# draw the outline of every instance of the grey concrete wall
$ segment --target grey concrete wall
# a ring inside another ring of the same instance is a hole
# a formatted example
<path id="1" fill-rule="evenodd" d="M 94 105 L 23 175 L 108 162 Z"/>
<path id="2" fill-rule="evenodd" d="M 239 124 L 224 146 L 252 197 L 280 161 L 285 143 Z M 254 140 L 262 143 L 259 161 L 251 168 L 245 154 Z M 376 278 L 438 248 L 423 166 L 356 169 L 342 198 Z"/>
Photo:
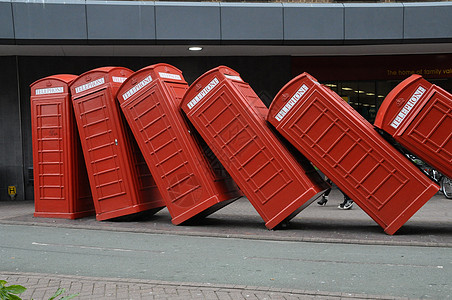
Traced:
<path id="1" fill-rule="evenodd" d="M 234 44 L 238 43 L 261 44 L 339 43 L 348 44 L 386 41 L 397 43 L 409 42 L 413 40 L 424 42 L 441 40 L 448 41 L 452 40 L 452 2 L 388 3 L 340 3 L 336 4 L 278 3 L 170 2 L 135 1 L 25 0 L 0 0 L 0 43 L 8 43 L 12 40 L 17 44 L 66 43 L 82 44 L 97 43 L 145 43 L 149 44 L 182 43 L 201 41 L 216 44 Z"/>
<path id="2" fill-rule="evenodd" d="M 402 41 L 404 38 L 404 28 L 403 24 L 404 12 L 404 8 L 403 4 L 397 3 L 390 3 L 382 5 L 375 3 L 363 4 L 365 3 L 355 4 L 344 3 L 344 28 L 345 40 L 355 41 L 358 40 L 379 40 Z M 424 37 L 428 38 L 429 34 Z"/>
<path id="3" fill-rule="evenodd" d="M 156 36 L 156 40 L 165 41 L 183 41 L 196 40 L 209 41 L 221 39 L 220 26 L 220 7 L 218 3 L 194 3 L 158 2 L 155 4 Z"/>
<path id="4" fill-rule="evenodd" d="M 0 0 L 0 40 L 2 39 L 6 41 L 11 40 L 13 40 L 15 37 L 14 31 L 13 20 L 12 5 L 10 1 Z"/>
<path id="5" fill-rule="evenodd" d="M 345 36 L 344 31 L 344 4 L 328 4 L 314 5 L 294 3 L 288 3 L 283 5 L 284 7 L 284 40 L 293 42 L 314 41 L 343 41 Z"/>
<path id="6" fill-rule="evenodd" d="M 271 3 L 264 5 L 260 4 L 242 3 L 221 3 L 221 39 L 224 41 L 265 41 L 269 43 L 282 41 L 284 37 L 283 6 L 279 3 Z"/>
<path id="7" fill-rule="evenodd" d="M 452 6 L 450 2 L 442 3 L 444 2 L 435 2 L 437 3 L 432 3 L 404 4 L 404 35 L 406 39 L 421 39 L 426 36 L 439 39 L 450 38 L 452 33 L 452 28 L 451 24 L 452 20 Z"/>
<path id="8" fill-rule="evenodd" d="M 86 3 L 87 33 L 87 38 L 94 40 L 110 40 L 114 39 L 133 40 L 154 40 L 156 35 L 155 32 L 155 8 L 153 2 L 140 2 L 140 5 L 135 5 L 130 1 L 117 1 L 109 2 L 109 5 L 105 5 L 105 2 L 91 1 Z"/>
<path id="9" fill-rule="evenodd" d="M 21 109 L 19 100 L 16 62 L 16 57 L 0 57 L 0 64 L 2 67 L 2 72 L 0 72 L 0 155 L 0 200 L 9 200 L 8 189 L 10 185 L 16 186 L 17 194 L 17 199 L 21 200 L 25 198 L 25 189 L 23 169 L 21 120 L 20 115 Z"/>
<path id="10" fill-rule="evenodd" d="M 28 40 L 32 39 L 41 40 L 87 40 L 85 4 L 79 1 L 63 1 L 53 0 L 51 1 L 28 1 L 22 2 L 16 1 L 12 2 L 14 26 L 15 38 L 18 40 Z"/>

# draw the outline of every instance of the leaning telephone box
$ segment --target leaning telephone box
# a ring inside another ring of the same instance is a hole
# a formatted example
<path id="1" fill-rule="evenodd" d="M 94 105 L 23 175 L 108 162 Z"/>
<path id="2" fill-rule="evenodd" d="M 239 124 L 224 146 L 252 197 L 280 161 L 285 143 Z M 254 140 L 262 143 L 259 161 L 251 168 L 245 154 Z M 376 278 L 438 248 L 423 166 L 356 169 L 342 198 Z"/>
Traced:
<path id="1" fill-rule="evenodd" d="M 77 76 L 64 74 L 43 78 L 31 84 L 31 107 L 34 183 L 35 207 L 34 217 L 64 218 L 73 219 L 95 214 L 94 208 L 86 172 L 85 165 L 75 122 L 68 86 Z"/>
<path id="2" fill-rule="evenodd" d="M 276 96 L 269 109 L 268 120 L 278 131 L 353 200 L 389 234 L 393 234 L 438 191 L 439 187 L 429 179 L 405 157 L 380 136 L 373 126 L 354 110 L 338 95 L 328 88 L 318 83 L 316 79 L 304 72 L 286 84 Z"/>
<path id="3" fill-rule="evenodd" d="M 412 75 L 397 86 L 390 92 L 383 102 L 378 112 L 374 125 L 392 136 L 399 144 L 448 177 L 452 179 L 452 95 L 438 86 L 432 84 L 424 79 L 419 75 Z"/>
<path id="4" fill-rule="evenodd" d="M 161 209 L 164 204 L 147 167 L 143 164 L 143 160 L 133 141 L 120 113 L 120 109 L 115 98 L 117 91 L 126 78 L 131 75 L 133 71 L 120 67 L 105 67 L 89 71 L 81 75 L 70 85 L 73 104 L 90 183 L 98 220 L 104 220 L 133 214 L 146 211 L 152 213 Z"/>
<path id="5" fill-rule="evenodd" d="M 122 86 L 117 95 L 120 106 L 151 171 L 172 218 L 173 224 L 180 224 L 194 217 L 205 216 L 216 211 L 241 196 L 241 194 L 230 177 L 226 177 L 226 172 L 215 172 L 202 148 L 179 108 L 183 96 L 188 88 L 180 70 L 168 64 L 157 64 L 142 69 L 130 76 Z"/>
<path id="6" fill-rule="evenodd" d="M 204 74 L 193 83 L 185 95 L 181 106 L 186 115 L 255 208 L 266 223 L 267 228 L 271 229 L 284 221 L 288 221 L 317 198 L 328 186 L 308 162 L 301 165 L 273 133 L 267 125 L 265 119 L 268 110 L 249 85 L 243 81 L 238 73 L 228 67 L 220 66 Z"/>

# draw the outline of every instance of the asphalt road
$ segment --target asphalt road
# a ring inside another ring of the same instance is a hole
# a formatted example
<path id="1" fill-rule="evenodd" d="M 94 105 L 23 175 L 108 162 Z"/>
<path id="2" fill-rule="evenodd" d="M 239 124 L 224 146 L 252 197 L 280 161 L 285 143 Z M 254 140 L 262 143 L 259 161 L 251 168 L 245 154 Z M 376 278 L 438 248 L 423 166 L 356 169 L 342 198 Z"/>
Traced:
<path id="1" fill-rule="evenodd" d="M 401 297 L 443 299 L 452 298 L 452 248 L 431 247 L 334 244 L 258 240 L 135 233 L 13 225 L 0 225 L 0 267 L 2 271 L 52 273 L 72 275 L 129 278 L 185 282 L 192 282 L 262 286 L 350 293 L 362 293 L 376 295 L 389 295 Z"/>

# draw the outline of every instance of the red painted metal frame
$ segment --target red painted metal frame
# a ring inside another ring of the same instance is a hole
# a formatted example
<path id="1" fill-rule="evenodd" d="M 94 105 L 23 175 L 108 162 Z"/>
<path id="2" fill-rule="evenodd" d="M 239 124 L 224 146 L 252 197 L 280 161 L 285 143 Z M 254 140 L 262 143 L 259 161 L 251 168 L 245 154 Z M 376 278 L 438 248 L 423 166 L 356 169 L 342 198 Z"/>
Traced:
<path id="1" fill-rule="evenodd" d="M 328 88 L 318 83 L 316 79 L 304 72 L 293 79 L 282 88 L 273 101 L 269 109 L 268 121 L 292 144 L 325 174 L 345 193 L 353 200 L 389 234 L 393 234 L 437 192 L 439 187 L 429 179 L 404 156 L 378 134 L 374 127 L 345 102 L 341 97 Z"/>
<path id="2" fill-rule="evenodd" d="M 265 120 L 268 110 L 249 85 L 243 81 L 238 73 L 227 67 L 221 66 L 206 73 L 195 81 L 185 95 L 181 105 L 183 110 L 191 122 L 247 197 L 266 223 L 267 228 L 271 229 L 284 222 L 289 220 L 315 200 L 328 186 L 308 162 L 298 162 L 295 158 L 274 134 L 268 126 Z"/>
<path id="3" fill-rule="evenodd" d="M 418 75 L 412 75 L 394 88 L 388 95 L 383 102 L 378 112 L 374 125 L 388 133 L 402 146 L 439 171 L 450 178 L 452 178 L 452 94 L 437 86 L 432 84 Z"/>
<path id="4" fill-rule="evenodd" d="M 169 64 L 156 64 L 142 69 L 132 74 L 122 86 L 117 95 L 117 99 L 155 180 L 172 218 L 173 224 L 180 224 L 195 217 L 206 216 L 225 206 L 242 195 L 229 176 L 222 170 L 214 170 L 200 144 L 179 108 L 181 100 L 188 88 L 181 71 Z"/>
<path id="5" fill-rule="evenodd" d="M 79 76 L 70 86 L 74 109 L 86 163 L 96 210 L 96 217 L 99 221 L 133 214 L 146 211 L 153 214 L 164 207 L 164 203 L 146 165 L 126 125 L 115 97 L 120 86 L 133 72 L 128 69 L 120 67 L 105 67 L 89 71 Z"/>
<path id="6" fill-rule="evenodd" d="M 77 76 L 66 74 L 61 74 L 43 78 L 31 84 L 31 110 L 33 157 L 34 175 L 35 217 L 62 218 L 73 219 L 88 216 L 94 214 L 94 208 L 86 172 L 81 146 L 76 127 L 68 86 Z"/>

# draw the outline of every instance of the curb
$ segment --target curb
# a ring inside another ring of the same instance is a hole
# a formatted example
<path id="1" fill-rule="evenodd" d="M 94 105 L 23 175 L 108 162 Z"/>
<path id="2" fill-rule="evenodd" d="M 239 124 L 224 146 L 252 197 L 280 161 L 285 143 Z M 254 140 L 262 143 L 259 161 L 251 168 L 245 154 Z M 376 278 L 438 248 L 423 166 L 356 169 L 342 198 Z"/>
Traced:
<path id="1" fill-rule="evenodd" d="M 83 225 L 55 224 L 35 222 L 29 222 L 6 220 L 0 220 L 0 224 L 7 225 L 37 226 L 48 227 L 54 227 L 72 229 L 79 229 L 118 232 L 125 232 L 151 234 L 177 235 L 203 237 L 226 238 L 244 239 L 251 240 L 281 241 L 292 242 L 332 243 L 367 245 L 405 246 L 428 247 L 435 247 L 452 248 L 452 243 L 408 241 L 393 241 L 371 240 L 350 238 L 344 239 L 320 237 L 283 237 L 256 235 L 230 234 L 226 234 L 215 232 L 198 232 L 194 231 L 188 232 L 174 231 L 157 229 L 131 228 L 122 228 L 118 227 L 112 228 L 100 228 L 95 226 Z"/>
<path id="2" fill-rule="evenodd" d="M 0 276 L 16 276 L 30 278 L 34 277 L 45 278 L 56 280 L 60 279 L 73 280 L 80 282 L 83 281 L 94 282 L 115 283 L 135 285 L 138 284 L 145 284 L 160 287 L 167 287 L 188 289 L 207 290 L 217 292 L 262 292 L 294 296 L 305 296 L 328 299 L 373 299 L 394 300 L 409 299 L 405 297 L 397 297 L 386 295 L 374 295 L 346 293 L 319 291 L 313 291 L 297 289 L 264 287 L 254 286 L 218 284 L 187 282 L 173 282 L 153 280 L 118 278 L 93 277 L 53 274 L 18 272 L 4 272 L 0 271 Z"/>

